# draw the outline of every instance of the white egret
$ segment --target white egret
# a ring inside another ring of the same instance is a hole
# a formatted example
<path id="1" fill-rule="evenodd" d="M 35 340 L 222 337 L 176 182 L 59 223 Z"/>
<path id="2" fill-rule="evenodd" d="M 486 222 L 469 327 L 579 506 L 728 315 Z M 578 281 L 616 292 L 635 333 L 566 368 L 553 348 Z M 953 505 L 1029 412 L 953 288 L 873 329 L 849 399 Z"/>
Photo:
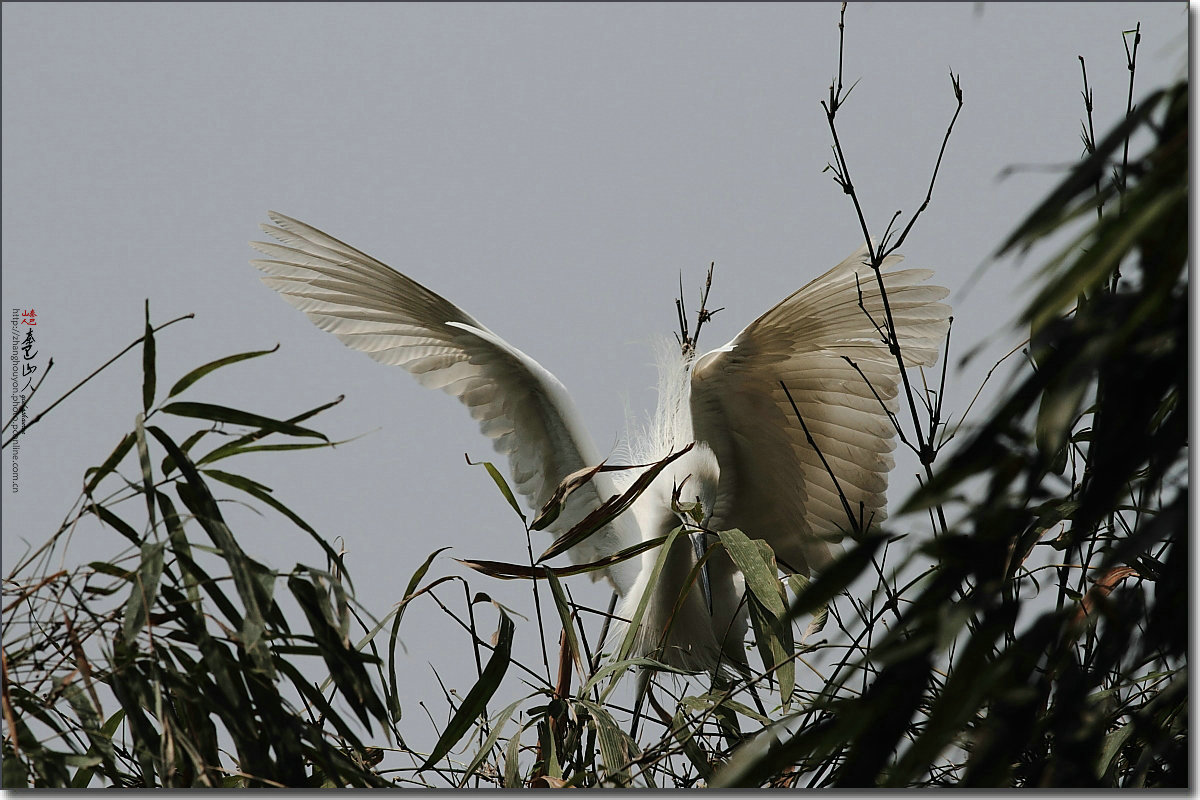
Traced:
<path id="1" fill-rule="evenodd" d="M 630 510 L 567 552 L 574 563 L 588 563 L 666 533 L 680 524 L 670 505 L 672 489 L 687 480 L 687 498 L 700 497 L 710 530 L 738 529 L 771 545 L 782 568 L 806 575 L 830 562 L 849 523 L 842 499 L 868 522 L 882 519 L 896 433 L 887 411 L 896 411 L 901 371 L 879 332 L 885 318 L 883 299 L 863 248 L 747 325 L 730 343 L 698 357 L 669 343 L 659 349 L 659 402 L 656 414 L 630 447 L 636 461 L 656 461 L 694 441 L 696 445 L 661 474 Z M 565 388 L 551 373 L 449 301 L 375 259 L 297 220 L 270 212 L 274 224 L 261 226 L 280 243 L 252 242 L 266 258 L 251 262 L 267 275 L 261 279 L 320 327 L 379 362 L 403 367 L 422 383 L 460 398 L 499 452 L 507 455 L 513 488 L 540 510 L 565 476 L 602 461 Z M 709 558 L 709 596 L 693 585 L 675 614 L 665 641 L 662 634 L 697 560 L 692 547 L 681 537 L 670 552 L 657 582 L 647 587 L 657 548 L 608 568 L 604 573 L 622 598 L 618 617 L 629 618 L 648 587 L 652 592 L 636 640 L 635 654 L 655 653 L 663 662 L 697 672 L 745 664 L 746 619 L 741 576 L 719 546 Z M 882 264 L 883 281 L 906 367 L 934 365 L 948 325 L 947 289 L 924 283 L 933 273 L 922 269 L 895 270 L 901 256 L 892 254 Z M 560 536 L 630 481 L 602 472 L 571 495 L 549 531 Z M 813 448 L 797 419 L 797 409 L 817 447 Z"/>

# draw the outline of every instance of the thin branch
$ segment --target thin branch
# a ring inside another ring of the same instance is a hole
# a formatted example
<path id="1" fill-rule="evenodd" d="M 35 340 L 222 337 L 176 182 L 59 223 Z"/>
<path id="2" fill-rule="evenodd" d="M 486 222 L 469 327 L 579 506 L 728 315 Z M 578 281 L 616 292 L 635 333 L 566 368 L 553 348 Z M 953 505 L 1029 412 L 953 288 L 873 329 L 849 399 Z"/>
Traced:
<path id="1" fill-rule="evenodd" d="M 54 365 L 54 359 L 50 358 L 45 370 L 37 383 L 15 411 L 7 423 L 3 426 L 3 430 L 6 430 L 15 423 L 39 389 Z"/>
<path id="2" fill-rule="evenodd" d="M 867 385 L 870 390 L 882 409 L 888 417 L 901 441 L 905 445 L 917 453 L 916 449 L 907 438 L 900 424 L 898 416 L 888 408 L 886 402 L 878 393 L 869 379 L 854 360 L 847 356 L 842 355 L 843 360 L 852 366 Z"/>
<path id="3" fill-rule="evenodd" d="M 925 198 L 895 243 L 883 253 L 882 257 L 894 252 L 901 246 L 917 220 L 927 208 L 931 200 L 933 188 L 955 123 L 959 116 L 963 107 L 963 94 L 960 81 L 961 76 L 956 76 L 951 70 L 950 73 L 953 90 L 957 103 L 956 109 L 946 130 L 930 181 Z"/>
<path id="4" fill-rule="evenodd" d="M 23 434 L 58 405 L 134 347 L 143 342 L 145 334 L 134 341 L 91 373 L 17 431 L 1 444 L 0 448 L 8 445 L 15 438 Z M 152 329 L 151 333 L 155 333 L 182 320 L 194 318 L 194 312 L 179 317 Z"/>
<path id="5" fill-rule="evenodd" d="M 837 492 L 843 508 L 851 524 L 855 536 L 862 535 L 862 518 L 855 516 L 848 500 L 835 474 L 811 434 L 800 412 L 785 383 L 780 380 L 780 385 L 788 399 L 805 435 L 807 441 L 816 453 L 832 481 Z"/>
<path id="6" fill-rule="evenodd" d="M 551 684 L 552 679 L 550 673 L 548 654 L 545 637 L 545 630 L 537 581 L 531 581 L 533 590 L 535 609 L 538 625 L 540 642 L 547 683 Z M 535 557 L 532 552 L 531 538 L 529 525 L 523 519 L 527 544 L 527 552 L 530 570 L 536 569 Z"/>
<path id="7" fill-rule="evenodd" d="M 957 104 L 954 114 L 947 128 L 931 178 L 924 201 L 895 242 L 887 250 L 877 249 L 872 239 L 861 203 L 854 188 L 845 154 L 836 130 L 836 113 L 843 99 L 831 86 L 829 102 L 821 101 L 833 141 L 836 166 L 830 165 L 835 174 L 835 179 L 851 199 L 857 215 L 870 258 L 869 264 L 875 273 L 884 308 L 889 349 L 896 359 L 917 436 L 919 457 L 928 477 L 932 477 L 931 464 L 936 454 L 926 439 L 917 410 L 911 383 L 906 370 L 895 329 L 894 319 L 882 276 L 881 268 L 884 257 L 900 247 L 922 213 L 928 206 L 952 130 L 963 106 L 963 95 L 959 78 L 951 71 L 950 75 Z M 949 528 L 939 506 L 938 513 L 943 533 Z M 844 43 L 839 43 L 839 65 L 843 57 Z M 840 25 L 844 22 L 844 10 Z"/>
<path id="8" fill-rule="evenodd" d="M 931 413 L 930 442 L 936 441 L 939 426 L 944 428 L 945 424 L 942 420 L 942 405 L 945 394 L 947 367 L 949 361 L 951 337 L 954 316 L 949 316 L 948 325 L 942 359 L 942 369 L 935 404 Z M 939 449 L 935 444 L 935 449 Z"/>
<path id="9" fill-rule="evenodd" d="M 1017 345 L 993 364 L 982 381 L 972 399 L 963 413 L 953 431 L 941 441 L 937 445 L 939 449 L 945 445 L 956 436 L 958 431 L 965 423 L 967 417 L 980 396 L 984 388 L 995 372 L 1007 359 L 1029 344 L 1028 338 Z M 949 430 L 948 426 L 944 429 Z"/>

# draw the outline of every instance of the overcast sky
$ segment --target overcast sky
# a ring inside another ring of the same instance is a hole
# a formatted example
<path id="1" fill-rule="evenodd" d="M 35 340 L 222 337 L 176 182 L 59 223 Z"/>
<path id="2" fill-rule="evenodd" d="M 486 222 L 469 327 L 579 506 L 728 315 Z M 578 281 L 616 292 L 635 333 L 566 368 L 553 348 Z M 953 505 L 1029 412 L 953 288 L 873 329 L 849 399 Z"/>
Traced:
<path id="1" fill-rule="evenodd" d="M 286 417 L 345 394 L 346 401 L 313 423 L 334 438 L 364 437 L 334 450 L 265 456 L 228 467 L 262 482 L 327 537 L 342 536 L 361 600 L 380 617 L 398 599 L 413 569 L 436 547 L 452 545 L 447 556 L 522 559 L 522 530 L 484 473 L 462 460 L 493 457 L 490 447 L 459 403 L 344 347 L 259 283 L 248 246 L 269 208 L 304 220 L 388 263 L 450 299 L 554 372 L 570 390 L 603 452 L 625 428 L 625 408 L 644 415 L 655 401 L 649 341 L 676 328 L 673 303 L 681 273 L 692 303 L 709 262 L 717 263 L 711 305 L 726 307 L 706 328 L 702 346 L 717 347 L 766 309 L 852 252 L 863 240 L 854 210 L 829 175 L 830 136 L 820 104 L 837 69 L 837 4 L 506 5 L 5 3 L 3 7 L 3 286 L 6 310 L 36 308 L 39 363 L 56 362 L 32 413 L 141 334 L 144 298 L 158 323 L 192 311 L 197 316 L 158 335 L 160 388 L 209 359 L 281 343 L 278 354 L 228 368 L 195 385 L 185 397 Z M 1080 55 L 1086 57 L 1100 135 L 1124 113 L 1128 77 L 1121 32 L 1141 21 L 1136 97 L 1182 74 L 1186 51 L 1187 6 L 1177 3 L 851 5 L 846 16 L 845 83 L 859 81 L 839 119 L 839 131 L 872 231 L 879 233 L 897 208 L 907 217 L 919 205 L 954 105 L 948 71 L 960 73 L 965 99 L 930 206 L 903 249 L 909 265 L 933 268 L 955 307 L 953 366 L 970 347 L 983 344 L 981 356 L 952 374 L 947 408 L 961 413 L 992 362 L 1021 339 L 1010 327 L 1035 264 L 996 263 L 966 292 L 971 276 L 1060 175 L 1045 169 L 996 180 L 1008 165 L 1068 165 L 1080 156 Z M 102 462 L 140 410 L 140 357 L 134 353 L 64 404 L 20 442 L 18 494 L 5 485 L 3 552 L 6 562 L 53 531 L 77 495 L 85 468 Z M 463 692 L 474 668 L 462 637 L 447 636 L 444 618 L 423 608 L 404 622 L 412 698 L 430 695 L 430 660 Z M 278 518 L 231 506 L 228 512 L 246 551 L 279 569 L 324 562 L 305 535 Z M 105 556 L 124 541 L 91 525 L 75 537 L 82 560 Z M 527 613 L 526 589 L 478 577 L 473 585 Z M 894 503 L 913 486 L 911 460 L 892 478 Z M 181 438 L 195 428 L 184 420 L 163 420 Z M 532 647 L 531 625 L 521 624 L 521 648 Z M 444 560 L 430 576 L 462 570 Z"/>

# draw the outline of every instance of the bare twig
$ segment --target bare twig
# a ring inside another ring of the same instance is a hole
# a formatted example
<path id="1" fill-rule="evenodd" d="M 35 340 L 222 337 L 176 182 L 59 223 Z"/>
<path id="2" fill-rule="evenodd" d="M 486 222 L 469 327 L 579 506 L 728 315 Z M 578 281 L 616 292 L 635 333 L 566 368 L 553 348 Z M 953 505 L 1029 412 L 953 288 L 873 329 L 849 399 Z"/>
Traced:
<path id="1" fill-rule="evenodd" d="M 1082 92 L 1087 116 L 1087 121 L 1081 132 L 1081 136 L 1086 154 L 1090 156 L 1095 152 L 1096 142 L 1093 117 L 1094 104 L 1092 91 L 1088 83 L 1085 60 L 1082 55 L 1078 56 L 1081 67 L 1084 88 Z M 1103 219 L 1103 200 L 1100 183 L 1100 177 L 1098 172 L 1095 185 L 1095 193 L 1097 201 L 1096 209 L 1098 220 Z"/>
<path id="2" fill-rule="evenodd" d="M 1134 110 L 1133 97 L 1135 79 L 1137 50 L 1141 39 L 1139 21 L 1133 31 L 1123 31 L 1122 35 L 1126 53 L 1127 67 L 1129 74 L 1126 117 L 1127 121 L 1132 115 Z M 1117 182 L 1119 215 L 1123 215 L 1128 175 L 1128 154 L 1130 137 L 1128 133 L 1123 142 L 1122 160 L 1119 181 Z M 1114 270 L 1111 286 L 1111 291 L 1115 292 L 1121 276 L 1119 262 Z M 1132 32 L 1135 36 L 1131 52 L 1127 35 Z"/>
<path id="3" fill-rule="evenodd" d="M 695 354 L 698 344 L 698 340 L 703 324 L 724 308 L 710 310 L 706 307 L 711 287 L 715 262 L 710 262 L 701 299 L 694 333 L 689 333 L 682 280 L 680 276 L 680 296 L 675 301 L 680 332 L 676 337 L 684 356 L 690 356 Z"/>

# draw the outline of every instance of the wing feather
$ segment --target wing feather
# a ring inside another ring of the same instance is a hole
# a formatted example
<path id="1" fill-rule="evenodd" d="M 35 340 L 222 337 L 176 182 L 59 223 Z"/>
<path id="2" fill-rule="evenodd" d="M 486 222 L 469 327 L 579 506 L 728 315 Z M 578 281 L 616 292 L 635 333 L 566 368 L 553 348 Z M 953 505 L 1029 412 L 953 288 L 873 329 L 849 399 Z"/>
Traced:
<path id="1" fill-rule="evenodd" d="M 272 225 L 261 226 L 280 243 L 255 242 L 251 245 L 268 258 L 250 262 L 265 274 L 262 280 L 319 327 L 377 361 L 405 369 L 424 386 L 443 390 L 463 402 L 497 451 L 507 456 L 514 489 L 527 498 L 532 509 L 540 509 L 564 477 L 601 459 L 565 388 L 551 373 L 449 301 L 370 256 L 302 222 L 271 212 Z M 573 492 L 550 532 L 562 534 L 616 491 L 607 475 L 599 473 L 590 484 Z M 569 552 L 575 562 L 590 562 L 636 542 L 636 533 L 622 517 Z M 610 579 L 625 592 L 632 584 L 636 568 L 629 562 L 610 571 Z"/>
<path id="2" fill-rule="evenodd" d="M 866 264 L 866 247 L 782 301 L 740 332 L 730 343 L 699 358 L 692 371 L 691 412 L 695 437 L 712 447 L 721 468 L 712 524 L 720 528 L 736 527 L 771 544 L 781 562 L 802 574 L 827 564 L 849 524 L 838 489 L 866 524 L 884 518 L 888 475 L 894 464 L 895 431 L 887 413 L 897 411 L 900 371 L 880 332 L 886 315 L 876 275 Z M 926 269 L 895 269 L 902 257 L 894 254 L 883 261 L 882 276 L 906 367 L 934 365 L 948 326 L 949 307 L 941 302 L 948 290 L 924 283 L 934 274 Z M 785 383 L 820 453 L 808 441 L 780 382 Z"/>

